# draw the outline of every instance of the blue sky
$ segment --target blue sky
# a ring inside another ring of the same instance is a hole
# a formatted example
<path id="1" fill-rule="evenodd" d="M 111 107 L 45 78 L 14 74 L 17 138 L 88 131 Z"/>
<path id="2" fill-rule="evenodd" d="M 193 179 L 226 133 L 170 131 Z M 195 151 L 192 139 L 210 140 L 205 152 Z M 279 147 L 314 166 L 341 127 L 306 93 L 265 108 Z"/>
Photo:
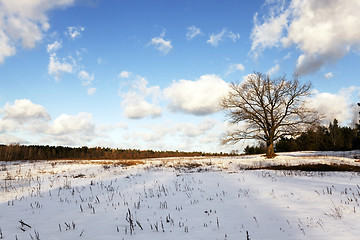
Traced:
<path id="1" fill-rule="evenodd" d="M 0 0 L 0 143 L 42 144 L 76 146 L 103 146 L 125 148 L 219 152 L 242 148 L 244 144 L 233 146 L 220 146 L 220 137 L 231 127 L 226 124 L 224 115 L 217 107 L 218 99 L 228 91 L 227 82 L 241 82 L 247 75 L 257 71 L 267 73 L 274 77 L 285 74 L 290 78 L 295 73 L 299 74 L 302 81 L 311 81 L 313 85 L 313 95 L 308 103 L 326 114 L 325 125 L 335 117 L 343 124 L 352 124 L 358 115 L 355 102 L 359 102 L 360 19 L 358 15 L 360 4 L 358 0 L 340 1 L 311 0 L 223 1 L 216 0 L 170 1 L 60 0 L 56 1 L 38 0 Z"/>

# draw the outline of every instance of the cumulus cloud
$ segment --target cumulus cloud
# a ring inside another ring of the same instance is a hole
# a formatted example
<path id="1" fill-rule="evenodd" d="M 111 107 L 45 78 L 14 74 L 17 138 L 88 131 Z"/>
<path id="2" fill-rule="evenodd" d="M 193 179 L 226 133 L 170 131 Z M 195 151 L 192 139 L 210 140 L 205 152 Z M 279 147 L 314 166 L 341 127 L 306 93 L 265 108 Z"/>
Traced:
<path id="1" fill-rule="evenodd" d="M 171 120 L 166 120 L 159 122 L 145 124 L 141 122 L 137 126 L 127 130 L 123 135 L 124 143 L 121 145 L 127 148 L 138 148 L 140 145 L 143 149 L 164 150 L 196 151 L 216 152 L 224 151 L 223 147 L 219 148 L 219 143 L 220 135 L 223 131 L 222 127 L 223 121 L 218 121 L 212 118 L 201 119 L 197 117 L 188 116 L 193 119 L 183 122 L 175 122 Z"/>
<path id="2" fill-rule="evenodd" d="M 239 63 L 237 64 L 230 64 L 225 74 L 226 75 L 232 74 L 233 73 L 237 71 L 243 71 L 245 70 L 245 66 L 244 68 L 243 64 Z"/>
<path id="3" fill-rule="evenodd" d="M 42 130 L 50 119 L 50 116 L 44 107 L 40 105 L 32 103 L 29 99 L 20 99 L 15 101 L 13 104 L 6 103 L 3 109 L 0 109 L 0 115 L 4 115 L 0 120 L 0 133 L 9 132 L 20 130 L 24 130 L 32 132 L 38 132 Z"/>
<path id="4" fill-rule="evenodd" d="M 55 52 L 61 48 L 62 47 L 62 43 L 60 40 L 60 42 L 58 41 L 53 42 L 55 43 L 49 44 L 47 46 L 47 52 L 50 53 Z"/>
<path id="5" fill-rule="evenodd" d="M 267 71 L 267 74 L 271 76 L 272 75 L 277 73 L 278 72 L 280 68 L 279 64 L 277 64 L 271 68 Z"/>
<path id="6" fill-rule="evenodd" d="M 141 97 L 137 95 L 129 94 L 122 103 L 122 104 L 124 108 L 124 113 L 126 117 L 133 119 L 140 119 L 149 116 L 154 117 L 158 117 L 161 115 L 162 111 L 160 107 L 150 103 L 145 100 Z"/>
<path id="7" fill-rule="evenodd" d="M 0 63 L 3 63 L 6 57 L 12 56 L 15 55 L 16 51 L 14 45 L 9 38 L 4 32 L 4 31 L 0 29 Z"/>
<path id="8" fill-rule="evenodd" d="M 353 117 L 352 114 L 353 113 L 351 99 L 352 94 L 359 90 L 359 88 L 353 87 L 341 89 L 338 93 L 334 94 L 330 93 L 322 92 L 315 90 L 312 97 L 308 101 L 309 106 L 315 108 L 318 112 L 324 116 L 324 123 L 332 122 L 335 117 L 340 123 L 343 123 L 351 121 Z"/>
<path id="9" fill-rule="evenodd" d="M 263 18 L 264 20 L 260 23 L 257 19 L 257 13 L 254 19 L 255 24 L 251 34 L 252 42 L 251 50 L 257 55 L 266 48 L 276 47 L 280 46 L 287 47 L 294 45 L 302 52 L 297 61 L 296 70 L 297 74 L 307 74 L 315 72 L 325 65 L 335 63 L 352 50 L 358 50 L 360 46 L 360 19 L 357 14 L 360 10 L 360 2 L 357 0 L 347 0 L 349 1 L 335 0 L 330 1 L 322 0 L 292 0 L 288 6 L 285 6 L 284 1 L 273 1 L 280 6 L 276 12 L 270 6 L 270 16 Z"/>
<path id="10" fill-rule="evenodd" d="M 73 72 L 73 68 L 74 62 L 72 63 L 68 63 L 65 58 L 61 60 L 57 57 L 56 53 L 51 53 L 50 56 L 48 68 L 48 73 L 49 75 L 53 75 L 56 81 L 59 81 L 63 74 L 66 73 L 71 73 Z"/>
<path id="11" fill-rule="evenodd" d="M 27 99 L 18 99 L 20 100 L 15 100 L 13 104 L 7 103 L 0 111 L 0 138 L 1 142 L 6 143 L 20 142 L 21 143 L 36 143 L 41 142 L 45 144 L 83 145 L 92 140 L 96 137 L 95 125 L 92 121 L 92 115 L 88 113 L 80 113 L 74 116 L 65 114 L 61 115 L 52 122 L 51 118 L 45 107 L 34 103 Z"/>
<path id="12" fill-rule="evenodd" d="M 91 74 L 91 75 L 87 72 L 83 70 L 79 72 L 78 77 L 79 78 L 83 81 L 82 85 L 85 86 L 87 86 L 91 84 L 94 79 L 94 74 Z"/>
<path id="13" fill-rule="evenodd" d="M 219 151 L 213 149 L 218 147 L 219 140 L 219 136 L 218 134 L 220 131 L 218 122 L 212 119 L 205 119 L 198 123 L 188 122 L 183 122 L 179 123 L 171 121 L 167 121 L 156 124 L 148 124 L 140 126 L 133 132 L 128 132 L 127 137 L 127 145 L 130 141 L 131 146 L 141 146 L 144 148 L 149 148 L 157 150 L 170 150 L 193 151 L 199 151 L 200 148 L 203 151 Z M 204 141 L 208 140 L 206 144 L 204 150 Z"/>
<path id="14" fill-rule="evenodd" d="M 85 28 L 80 26 L 71 26 L 69 27 L 68 28 L 66 33 L 72 40 L 76 40 L 75 39 L 80 37 L 82 32 L 86 29 Z"/>
<path id="15" fill-rule="evenodd" d="M 329 72 L 325 74 L 325 78 L 328 79 L 329 79 L 335 76 L 333 74 L 332 72 Z"/>
<path id="16" fill-rule="evenodd" d="M 75 64 L 75 60 L 70 56 L 66 58 L 59 59 L 57 55 L 57 51 L 62 48 L 62 41 L 55 41 L 55 42 L 48 44 L 46 48 L 49 55 L 48 73 L 49 75 L 53 75 L 56 81 L 60 80 L 64 73 L 73 73 Z M 83 81 L 85 77 L 91 77 L 89 76 L 85 76 L 86 72 L 84 73 L 80 72 L 78 77 L 83 79 Z M 69 61 L 70 59 L 71 63 Z"/>
<path id="17" fill-rule="evenodd" d="M 202 75 L 198 80 L 194 81 L 188 80 L 184 80 L 174 81 L 171 86 L 164 90 L 165 97 L 170 101 L 169 106 L 173 111 L 179 111 L 191 114 L 198 115 L 205 115 L 213 113 L 219 111 L 219 101 L 221 97 L 228 93 L 229 89 L 228 84 L 217 75 Z"/>
<path id="18" fill-rule="evenodd" d="M 238 39 L 240 38 L 240 34 L 234 33 L 233 32 L 228 30 L 225 27 L 220 33 L 216 34 L 211 34 L 207 42 L 208 43 L 213 46 L 218 46 L 219 42 L 224 41 L 222 40 L 228 39 L 232 40 L 234 42 Z"/>
<path id="19" fill-rule="evenodd" d="M 147 45 L 153 45 L 154 47 L 165 55 L 169 53 L 173 46 L 171 45 L 171 41 L 169 40 L 164 40 L 165 32 L 164 32 L 162 33 L 161 33 L 160 37 L 156 37 L 151 39 L 150 43 Z"/>
<path id="20" fill-rule="evenodd" d="M 20 138 L 16 136 L 8 134 L 4 134 L 0 134 L 0 142 L 3 144 L 26 144 L 29 142 L 24 139 L 25 138 Z M 0 132 L 1 133 L 1 129 Z"/>
<path id="21" fill-rule="evenodd" d="M 254 26 L 251 34 L 252 44 L 251 49 L 255 56 L 256 59 L 260 53 L 266 48 L 277 47 L 279 46 L 279 41 L 284 31 L 285 25 L 286 27 L 288 14 L 289 13 L 285 12 L 284 13 L 276 17 L 272 15 L 271 17 L 267 19 L 261 24 L 258 21 L 258 14 L 255 14 L 254 19 Z"/>
<path id="22" fill-rule="evenodd" d="M 142 77 L 138 76 L 132 83 L 130 87 L 127 92 L 120 94 L 123 99 L 121 104 L 124 109 L 124 113 L 126 117 L 133 119 L 138 119 L 150 116 L 152 117 L 156 117 L 161 116 L 162 110 L 157 104 L 158 99 L 161 94 L 161 89 L 157 86 L 147 87 L 148 83 L 146 79 Z M 150 103 L 148 98 L 151 98 Z"/>
<path id="23" fill-rule="evenodd" d="M 50 117 L 46 110 L 43 106 L 36 104 L 32 103 L 30 100 L 26 99 L 21 99 L 19 100 L 15 100 L 14 104 L 10 105 L 12 104 L 7 103 L 4 108 L 0 111 L 0 113 L 4 114 L 3 120 L 4 119 L 11 119 L 21 123 L 30 120 L 38 119 L 43 120 L 50 120 Z"/>
<path id="24" fill-rule="evenodd" d="M 2 0 L 0 6 L 0 63 L 4 62 L 5 58 L 15 55 L 17 47 L 21 47 L 29 49 L 33 48 L 36 44 L 42 40 L 44 34 L 50 27 L 49 21 L 47 16 L 47 12 L 53 9 L 66 7 L 72 5 L 75 0 L 61 0 L 57 1 L 39 0 L 19 0 L 15 1 L 11 0 Z"/>
<path id="25" fill-rule="evenodd" d="M 186 38 L 187 40 L 191 40 L 192 39 L 198 35 L 199 35 L 203 34 L 200 29 L 200 28 L 197 27 L 193 25 L 187 28 L 187 30 L 188 30 L 186 34 Z"/>
<path id="26" fill-rule="evenodd" d="M 48 133 L 55 135 L 61 135 L 79 133 L 86 134 L 86 135 L 94 133 L 95 127 L 94 123 L 92 123 L 92 116 L 91 114 L 82 112 L 75 116 L 73 116 L 65 114 L 60 115 L 59 117 L 55 119 L 51 127 L 49 128 Z"/>
<path id="27" fill-rule="evenodd" d="M 82 112 L 76 115 L 62 114 L 53 121 L 46 129 L 42 134 L 43 136 L 42 140 L 43 142 L 59 144 L 63 145 L 76 146 L 84 145 L 96 138 L 96 127 L 92 120 L 92 115 L 89 113 Z"/>
<path id="28" fill-rule="evenodd" d="M 96 130 L 100 132 L 101 134 L 105 132 L 109 132 L 113 131 L 117 129 L 121 129 L 126 130 L 129 128 L 127 123 L 123 122 L 118 122 L 120 123 L 112 124 L 108 124 L 110 123 L 105 124 L 101 124 L 97 126 Z"/>
<path id="29" fill-rule="evenodd" d="M 129 78 L 131 74 L 132 73 L 127 71 L 123 71 L 117 76 L 120 78 Z"/>
<path id="30" fill-rule="evenodd" d="M 187 137 L 195 137 L 203 135 L 207 132 L 213 128 L 214 128 L 217 123 L 215 120 L 210 119 L 206 119 L 204 120 L 198 124 L 189 123 L 185 123 L 179 124 L 176 126 L 177 130 L 181 131 L 182 134 Z"/>

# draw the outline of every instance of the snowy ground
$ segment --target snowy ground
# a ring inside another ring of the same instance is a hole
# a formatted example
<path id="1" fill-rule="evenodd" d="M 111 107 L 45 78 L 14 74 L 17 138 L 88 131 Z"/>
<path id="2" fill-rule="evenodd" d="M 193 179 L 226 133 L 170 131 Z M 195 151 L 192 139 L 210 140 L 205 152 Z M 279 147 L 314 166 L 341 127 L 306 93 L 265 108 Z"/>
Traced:
<path id="1" fill-rule="evenodd" d="M 343 153 L 309 152 L 280 154 L 276 159 L 267 160 L 260 156 L 252 156 L 220 158 L 179 158 L 146 160 L 141 164 L 130 166 L 124 166 L 115 161 L 84 161 L 0 162 L 0 239 L 88 239 L 239 239 L 360 239 L 360 174 L 351 172 L 316 172 L 253 170 L 244 170 L 244 168 L 268 166 L 277 164 L 292 165 L 303 163 L 327 163 L 360 165 L 356 158 L 360 155 L 360 151 Z"/>

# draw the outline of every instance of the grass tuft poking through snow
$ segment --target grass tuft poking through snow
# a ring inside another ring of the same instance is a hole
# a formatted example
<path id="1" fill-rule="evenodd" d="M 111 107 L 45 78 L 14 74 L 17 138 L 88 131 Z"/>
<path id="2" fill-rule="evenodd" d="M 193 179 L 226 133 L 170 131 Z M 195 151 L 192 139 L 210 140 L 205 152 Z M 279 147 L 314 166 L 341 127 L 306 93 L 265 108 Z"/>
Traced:
<path id="1" fill-rule="evenodd" d="M 360 164 L 354 156 L 359 156 L 359 152 L 309 152 L 281 153 L 274 159 L 265 159 L 262 155 L 218 158 L 178 158 L 138 160 L 133 164 L 129 161 L 124 162 L 110 161 L 65 161 L 1 162 L 0 173 L 0 239 L 74 239 L 79 238 L 90 239 L 226 239 L 358 239 L 360 232 L 358 221 L 360 214 L 360 173 L 355 170 Z"/>

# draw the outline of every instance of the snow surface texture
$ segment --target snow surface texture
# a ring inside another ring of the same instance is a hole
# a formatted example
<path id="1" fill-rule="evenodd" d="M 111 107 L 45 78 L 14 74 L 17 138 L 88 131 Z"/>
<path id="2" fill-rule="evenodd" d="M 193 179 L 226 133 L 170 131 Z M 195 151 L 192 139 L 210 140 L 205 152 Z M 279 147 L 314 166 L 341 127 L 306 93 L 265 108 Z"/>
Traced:
<path id="1" fill-rule="evenodd" d="M 281 164 L 293 165 L 301 163 L 340 163 L 360 165 L 355 158 L 360 152 L 334 153 L 303 152 L 282 154 L 274 159 L 267 160 L 259 155 L 227 158 L 177 158 L 146 160 L 143 164 L 125 166 L 116 161 L 52 161 L 30 162 L 2 162 L 0 168 L 0 239 L 43 239 L 48 240 L 57 239 L 215 239 L 360 239 L 360 174 L 350 172 L 316 172 L 253 170 L 244 170 L 245 167 L 266 166 Z"/>

